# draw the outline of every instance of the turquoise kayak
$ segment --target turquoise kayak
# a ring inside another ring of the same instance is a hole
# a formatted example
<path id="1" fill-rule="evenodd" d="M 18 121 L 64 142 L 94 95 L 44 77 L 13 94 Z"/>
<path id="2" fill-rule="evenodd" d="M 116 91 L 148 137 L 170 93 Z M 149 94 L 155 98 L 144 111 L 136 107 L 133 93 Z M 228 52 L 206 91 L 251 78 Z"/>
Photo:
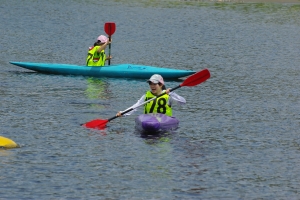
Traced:
<path id="1" fill-rule="evenodd" d="M 100 77 L 123 78 L 136 78 L 147 79 L 154 74 L 160 74 L 163 78 L 168 79 L 174 79 L 183 77 L 188 76 L 195 73 L 195 71 L 189 70 L 181 70 L 177 69 L 163 68 L 151 66 L 140 65 L 128 64 L 122 64 L 112 65 L 100 67 L 94 67 L 74 65 L 68 64 L 46 63 L 19 62 L 9 62 L 12 64 L 24 68 L 38 72 L 47 74 L 68 75 L 76 75 L 85 76 Z"/>

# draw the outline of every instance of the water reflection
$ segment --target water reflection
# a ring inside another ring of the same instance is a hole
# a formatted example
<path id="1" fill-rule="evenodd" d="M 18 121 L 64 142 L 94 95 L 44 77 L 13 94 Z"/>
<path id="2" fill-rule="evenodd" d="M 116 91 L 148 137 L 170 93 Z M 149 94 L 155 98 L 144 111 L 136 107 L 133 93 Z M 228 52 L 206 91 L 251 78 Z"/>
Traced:
<path id="1" fill-rule="evenodd" d="M 4 147 L 0 147 L 0 157 L 3 157 L 8 156 L 8 157 L 13 155 L 15 154 L 11 151 L 8 151 L 10 150 Z M 1 158 L 0 161 L 1 159 L 1 164 L 5 164 L 3 160 Z M 0 178 L 1 180 L 1 175 Z"/>
<path id="2" fill-rule="evenodd" d="M 85 92 L 86 95 L 88 99 L 98 99 L 105 100 L 109 99 L 109 96 L 108 83 L 104 81 L 101 79 L 93 77 L 91 77 L 87 79 L 87 88 Z M 92 105 L 91 103 L 91 108 L 100 109 L 106 108 L 104 104 L 97 104 L 93 103 Z"/>
<path id="3" fill-rule="evenodd" d="M 142 133 L 136 130 L 135 129 L 135 134 L 139 136 L 144 139 L 145 139 L 145 143 L 151 145 L 163 143 L 170 143 L 170 142 L 172 139 L 173 135 L 177 134 L 176 133 L 174 130 L 172 131 L 156 133 L 157 134 L 146 133 Z"/>

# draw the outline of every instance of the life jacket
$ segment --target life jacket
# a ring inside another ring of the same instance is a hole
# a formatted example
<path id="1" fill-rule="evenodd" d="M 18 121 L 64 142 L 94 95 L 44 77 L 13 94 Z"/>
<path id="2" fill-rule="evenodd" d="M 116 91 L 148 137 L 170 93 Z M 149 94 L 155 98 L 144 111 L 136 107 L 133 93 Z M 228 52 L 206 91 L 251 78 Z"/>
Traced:
<path id="1" fill-rule="evenodd" d="M 167 94 L 165 94 L 160 97 L 155 99 L 156 100 L 151 101 L 144 105 L 144 114 L 151 113 L 161 113 L 171 117 L 172 115 L 172 108 L 168 105 L 169 95 Z M 146 101 L 155 97 L 156 96 L 152 94 L 151 91 L 147 91 L 145 97 L 145 101 Z"/>
<path id="2" fill-rule="evenodd" d="M 87 55 L 86 61 L 86 65 L 89 66 L 103 66 L 105 65 L 106 55 L 104 50 L 103 50 L 99 53 L 96 51 L 101 47 L 99 46 L 93 46 L 95 47 L 90 47 Z"/>

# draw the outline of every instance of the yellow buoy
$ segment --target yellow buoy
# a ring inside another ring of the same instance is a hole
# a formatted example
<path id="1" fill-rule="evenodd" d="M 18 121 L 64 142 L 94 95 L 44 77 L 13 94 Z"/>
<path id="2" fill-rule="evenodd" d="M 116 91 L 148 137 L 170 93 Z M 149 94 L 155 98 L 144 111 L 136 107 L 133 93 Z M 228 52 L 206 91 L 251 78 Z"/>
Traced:
<path id="1" fill-rule="evenodd" d="M 20 146 L 12 140 L 11 139 L 0 136 L 0 147 L 9 148 L 15 148 Z"/>

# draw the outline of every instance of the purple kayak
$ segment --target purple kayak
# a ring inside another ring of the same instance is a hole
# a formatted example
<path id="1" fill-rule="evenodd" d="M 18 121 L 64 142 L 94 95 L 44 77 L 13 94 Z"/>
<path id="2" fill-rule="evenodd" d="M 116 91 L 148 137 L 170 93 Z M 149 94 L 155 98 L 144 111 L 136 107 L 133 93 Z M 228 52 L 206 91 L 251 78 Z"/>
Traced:
<path id="1" fill-rule="evenodd" d="M 156 114 L 151 113 L 149 114 L 143 114 L 138 116 L 135 120 L 136 124 L 136 129 L 139 131 L 154 134 L 160 133 L 162 131 L 166 131 L 173 130 L 177 128 L 179 124 L 179 120 L 178 120 L 174 117 L 170 117 L 166 115 L 159 113 L 154 113 Z"/>

